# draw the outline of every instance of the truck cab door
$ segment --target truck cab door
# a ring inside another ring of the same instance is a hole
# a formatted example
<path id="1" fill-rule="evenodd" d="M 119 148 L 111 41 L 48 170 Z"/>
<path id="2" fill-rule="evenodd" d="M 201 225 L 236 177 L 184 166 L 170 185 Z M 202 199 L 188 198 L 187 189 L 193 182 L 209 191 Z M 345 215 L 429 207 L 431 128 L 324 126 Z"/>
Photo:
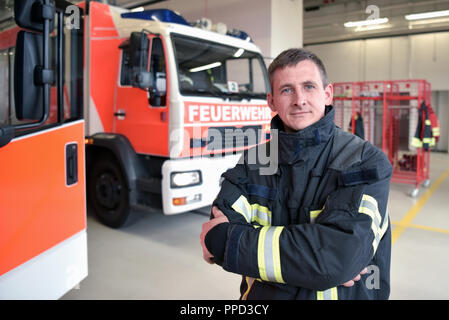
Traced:
<path id="1" fill-rule="evenodd" d="M 168 156 L 168 110 L 169 106 L 168 69 L 164 42 L 162 38 L 151 34 L 149 34 L 150 43 L 149 48 L 149 69 L 152 79 L 152 85 L 150 89 L 144 89 L 136 88 L 131 85 L 131 76 L 130 55 L 129 46 L 125 45 L 121 47 L 121 62 L 117 90 L 117 96 L 114 108 L 114 127 L 115 133 L 120 133 L 127 137 L 137 153 L 164 156 Z"/>
<path id="2" fill-rule="evenodd" d="M 84 158 L 84 122 L 82 114 L 82 64 L 83 49 L 82 30 L 63 28 L 64 13 L 69 3 L 65 2 L 65 7 L 53 7 L 50 1 L 35 1 L 46 6 L 42 12 L 53 14 L 53 21 L 59 41 L 54 50 L 47 51 L 61 67 L 60 72 L 43 63 L 46 55 L 42 53 L 40 40 L 51 33 L 51 28 L 40 32 L 25 26 L 34 31 L 27 33 L 16 25 L 0 33 L 0 52 L 9 52 L 0 61 L 0 81 L 6 88 L 0 92 L 0 100 L 7 102 L 0 105 L 0 137 L 6 129 L 12 133 L 10 141 L 4 141 L 0 147 L 0 299 L 57 299 L 76 286 L 87 274 L 87 251 Z M 49 117 L 50 91 L 58 91 L 59 111 L 62 117 Z M 28 103 L 26 95 L 36 93 L 36 99 L 30 99 L 35 104 L 39 104 L 45 84 L 49 85 L 46 107 L 36 108 Z M 35 77 L 37 68 L 43 70 L 44 78 Z M 33 1 L 25 0 L 14 3 L 33 5 Z M 37 64 L 33 68 L 28 68 L 31 60 Z M 16 19 L 21 10 L 28 10 L 24 7 L 15 12 Z M 64 115 L 64 107 L 71 111 Z M 41 122 L 32 122 L 40 118 Z"/>

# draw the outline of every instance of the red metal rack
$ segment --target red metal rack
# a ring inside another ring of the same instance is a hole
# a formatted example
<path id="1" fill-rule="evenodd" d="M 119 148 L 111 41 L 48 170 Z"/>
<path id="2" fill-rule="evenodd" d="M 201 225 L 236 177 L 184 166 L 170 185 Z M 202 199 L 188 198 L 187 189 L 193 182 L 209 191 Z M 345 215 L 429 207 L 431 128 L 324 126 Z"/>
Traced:
<path id="1" fill-rule="evenodd" d="M 409 80 L 376 81 L 354 82 L 342 82 L 334 84 L 334 91 L 335 123 L 343 129 L 356 133 L 356 118 L 363 117 L 364 138 L 384 151 L 394 168 L 392 182 L 410 184 L 415 185 L 410 195 L 415 198 L 419 191 L 419 186 L 429 187 L 430 183 L 429 177 L 430 161 L 430 152 L 422 149 L 412 147 L 411 142 L 418 124 L 418 110 L 422 101 L 431 106 L 431 87 L 428 81 L 420 79 L 413 79 Z"/>

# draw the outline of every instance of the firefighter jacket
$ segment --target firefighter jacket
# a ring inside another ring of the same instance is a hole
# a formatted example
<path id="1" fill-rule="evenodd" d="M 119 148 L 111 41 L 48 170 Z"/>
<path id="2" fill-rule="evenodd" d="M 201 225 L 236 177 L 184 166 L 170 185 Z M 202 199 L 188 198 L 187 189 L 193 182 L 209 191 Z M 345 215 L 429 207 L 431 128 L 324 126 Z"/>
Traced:
<path id="1" fill-rule="evenodd" d="M 230 222 L 217 225 L 208 232 L 205 243 L 211 254 L 217 257 L 216 262 L 227 271 L 243 275 L 240 299 L 388 299 L 390 290 L 390 266 L 391 236 L 387 205 L 392 167 L 383 152 L 369 143 L 335 126 L 333 106 L 328 106 L 324 117 L 314 124 L 295 133 L 286 133 L 278 115 L 273 118 L 271 124 L 273 138 L 269 143 L 260 145 L 246 151 L 237 165 L 223 174 L 222 187 L 214 203 L 228 218 Z M 268 165 L 266 161 L 251 158 L 251 149 L 269 148 L 270 161 L 276 162 L 276 171 L 272 174 L 261 174 Z M 352 287 L 340 286 L 357 276 L 366 266 L 369 272 Z M 276 129 L 278 146 L 274 146 Z"/>
<path id="2" fill-rule="evenodd" d="M 411 145 L 417 148 L 422 148 L 426 151 L 429 151 L 430 147 L 435 146 L 435 139 L 433 136 L 432 128 L 432 124 L 429 115 L 429 111 L 424 101 L 423 101 L 420 106 L 418 110 L 418 123 Z M 438 130 L 438 136 L 439 134 L 439 128 Z"/>
<path id="3" fill-rule="evenodd" d="M 429 119 L 431 123 L 432 133 L 433 138 L 435 138 L 435 142 L 437 142 L 439 141 L 440 133 L 440 126 L 439 121 L 436 114 L 430 104 L 429 106 L 427 106 L 429 114 Z"/>

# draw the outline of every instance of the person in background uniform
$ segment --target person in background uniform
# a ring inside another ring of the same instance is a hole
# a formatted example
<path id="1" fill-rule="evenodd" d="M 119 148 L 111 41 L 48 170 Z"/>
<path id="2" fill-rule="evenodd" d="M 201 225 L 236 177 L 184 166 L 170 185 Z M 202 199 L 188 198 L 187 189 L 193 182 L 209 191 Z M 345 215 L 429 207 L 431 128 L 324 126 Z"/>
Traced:
<path id="1" fill-rule="evenodd" d="M 265 145 L 277 170 L 272 174 L 262 174 L 265 165 L 256 159 L 252 159 L 250 150 L 245 151 L 237 165 L 223 174 L 224 178 L 220 192 L 213 204 L 211 219 L 203 225 L 200 241 L 203 249 L 203 258 L 209 263 L 216 263 L 227 271 L 243 275 L 239 299 L 388 299 L 390 291 L 391 232 L 387 210 L 387 204 L 392 168 L 384 153 L 368 142 L 340 129 L 334 124 L 333 87 L 328 83 L 325 68 L 317 55 L 302 49 L 290 49 L 281 53 L 271 64 L 268 71 L 272 90 L 267 95 L 268 106 L 278 114 L 271 121 L 272 140 Z"/>

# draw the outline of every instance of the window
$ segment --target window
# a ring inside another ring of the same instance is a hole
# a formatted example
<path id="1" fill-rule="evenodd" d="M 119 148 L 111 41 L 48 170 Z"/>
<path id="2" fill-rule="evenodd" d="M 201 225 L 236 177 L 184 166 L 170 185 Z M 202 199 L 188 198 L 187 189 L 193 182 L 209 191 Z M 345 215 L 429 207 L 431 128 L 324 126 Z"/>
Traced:
<path id="1" fill-rule="evenodd" d="M 268 90 L 268 80 L 265 65 L 260 54 L 239 48 L 191 37 L 176 34 L 172 34 L 172 38 L 175 49 L 175 55 L 178 68 L 180 94 L 187 95 L 216 96 L 225 98 L 230 97 L 234 97 L 238 99 L 251 98 L 266 99 L 266 94 Z"/>
<path id="2" fill-rule="evenodd" d="M 153 78 L 153 86 L 151 91 L 150 100 L 150 105 L 154 107 L 166 106 L 167 85 L 166 76 L 166 64 L 163 46 L 161 38 L 153 38 L 151 52 L 150 71 Z"/>
<path id="3" fill-rule="evenodd" d="M 124 47 L 122 47 L 122 60 L 120 78 L 120 84 L 123 86 L 131 86 L 131 79 L 132 69 L 130 51 L 130 46 L 128 45 Z"/>
<path id="4" fill-rule="evenodd" d="M 57 67 L 57 40 L 55 36 L 50 36 L 50 67 L 54 72 L 54 81 L 51 85 L 50 90 L 50 98 L 49 115 L 48 119 L 43 126 L 36 128 L 32 128 L 15 132 L 17 137 L 18 136 L 46 128 L 47 126 L 83 118 L 83 39 L 82 30 L 63 28 L 64 36 L 62 46 L 62 59 L 64 59 L 62 86 L 62 98 L 60 102 L 62 106 L 61 114 L 59 115 L 58 106 Z M 14 79 L 15 47 L 0 50 L 0 125 L 16 125 L 36 121 L 24 120 L 18 120 L 16 116 L 14 101 Z M 55 30 L 58 30 L 58 19 L 55 19 Z M 15 28 L 15 24 L 10 27 Z"/>
<path id="5" fill-rule="evenodd" d="M 11 58 L 9 54 L 14 52 L 10 49 L 0 50 L 0 98 L 1 96 L 0 103 L 0 124 L 11 124 L 10 108 L 9 106 L 11 101 L 10 96 L 10 72 L 11 68 L 10 68 L 12 56 Z"/>

